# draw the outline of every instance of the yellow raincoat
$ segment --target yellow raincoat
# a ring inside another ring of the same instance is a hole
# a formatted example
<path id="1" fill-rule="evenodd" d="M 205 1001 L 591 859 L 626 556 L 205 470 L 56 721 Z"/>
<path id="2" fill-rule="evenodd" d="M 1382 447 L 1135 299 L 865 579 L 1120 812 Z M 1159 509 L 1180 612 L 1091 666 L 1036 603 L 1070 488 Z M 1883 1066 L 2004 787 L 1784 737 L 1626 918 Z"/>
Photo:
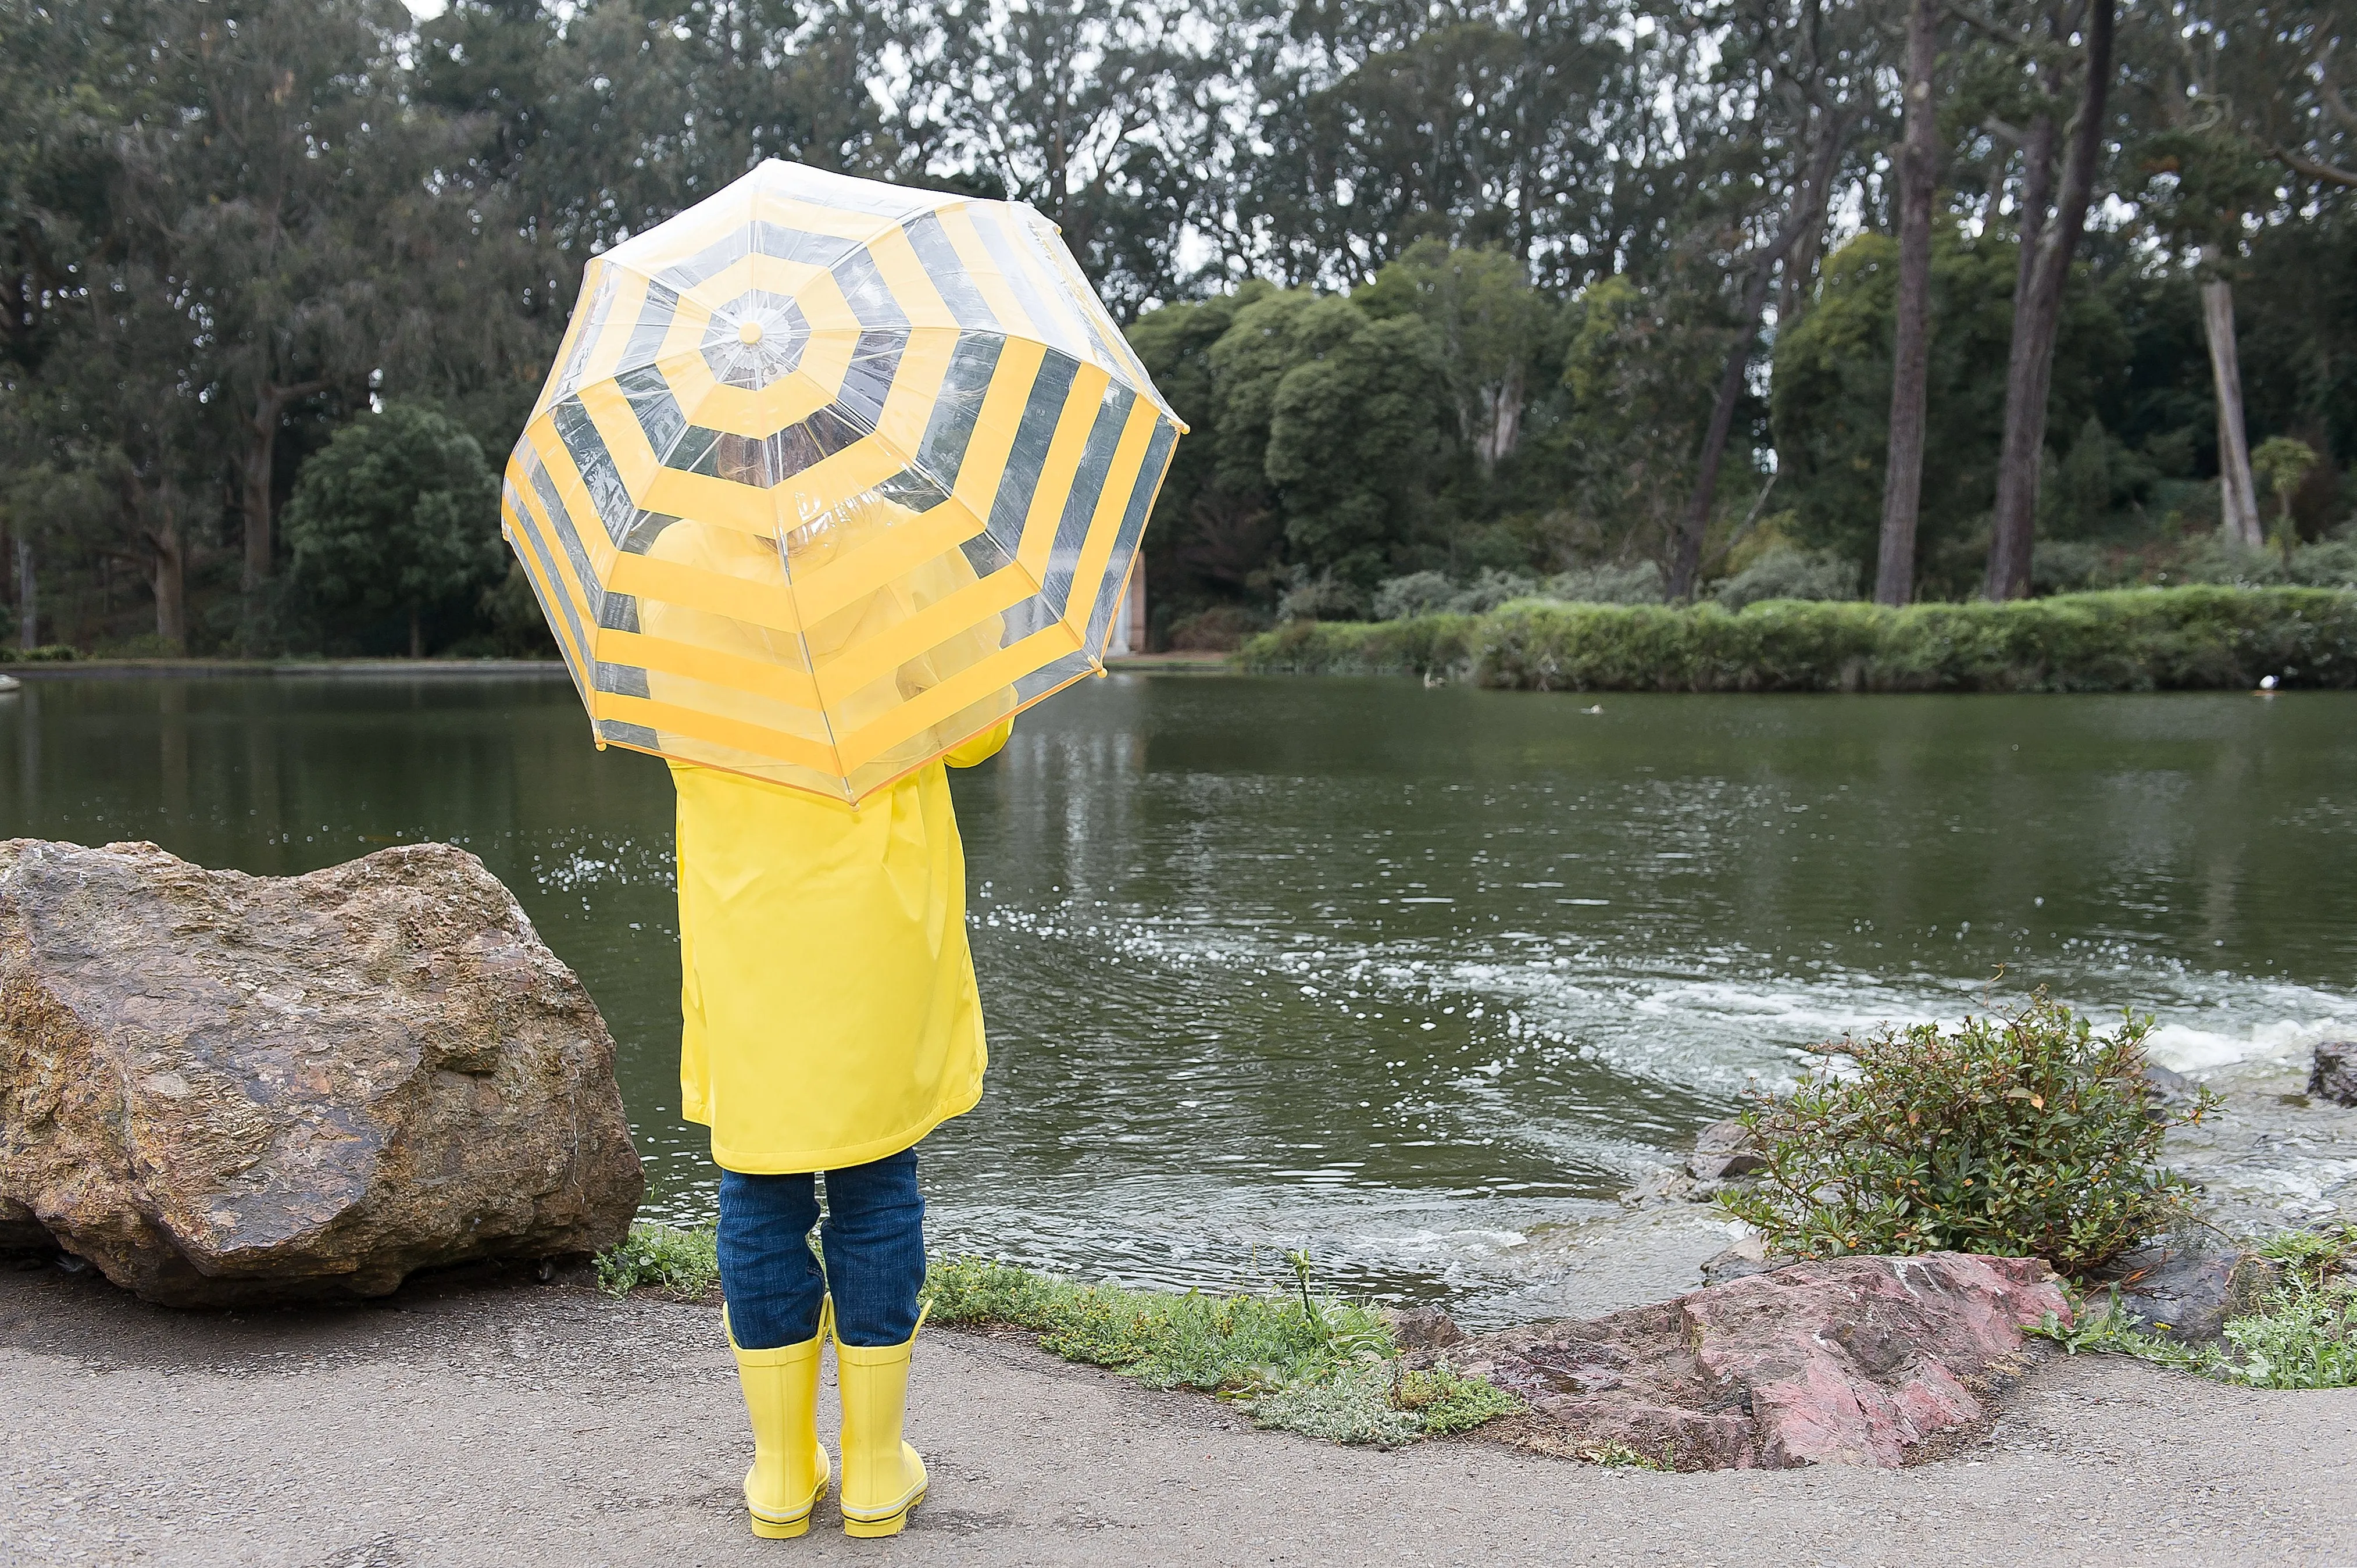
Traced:
<path id="1" fill-rule="evenodd" d="M 711 1129 L 713 1158 L 724 1168 L 754 1175 L 806 1172 L 859 1165 L 902 1150 L 978 1101 L 986 1058 L 982 1015 L 965 928 L 964 868 L 944 767 L 980 764 L 1006 745 L 1012 718 L 1006 718 L 862 800 L 857 808 L 742 773 L 673 760 L 683 983 L 682 1113 Z M 744 656 L 817 667 L 975 582 L 966 560 L 954 550 L 909 570 L 801 631 L 785 635 L 673 606 L 647 606 L 648 631 Z M 854 716 L 907 701 L 997 649 L 1002 629 L 996 615 L 918 657 L 879 672 L 843 704 Z M 848 546 L 907 521 L 899 509 L 872 500 L 815 520 L 785 541 L 796 571 L 815 571 Z M 649 553 L 716 571 L 775 572 L 775 542 L 673 526 Z M 1013 709 L 1011 692 L 953 719 L 964 734 Z M 748 717 L 768 720 L 758 698 L 745 697 Z M 651 687 L 683 678 L 649 671 Z M 930 750 L 920 736 L 910 761 Z"/>
<path id="2" fill-rule="evenodd" d="M 683 1025 L 681 1067 L 683 1115 L 711 1128 L 714 1161 L 727 1170 L 761 1174 L 824 1170 L 865 1163 L 903 1150 L 978 1101 L 986 1059 L 983 1018 L 965 929 L 964 867 L 944 767 L 936 760 L 855 810 L 746 776 L 675 762 Z M 1005 724 L 947 756 L 948 764 L 969 767 L 996 753 L 1010 733 Z"/>

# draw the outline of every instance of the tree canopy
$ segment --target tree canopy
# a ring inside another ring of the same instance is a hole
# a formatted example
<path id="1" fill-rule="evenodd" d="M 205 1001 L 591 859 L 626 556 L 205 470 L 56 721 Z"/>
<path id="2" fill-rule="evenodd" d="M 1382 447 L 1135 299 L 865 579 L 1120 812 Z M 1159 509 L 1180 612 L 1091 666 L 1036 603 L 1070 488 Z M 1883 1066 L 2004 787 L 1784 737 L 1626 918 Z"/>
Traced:
<path id="1" fill-rule="evenodd" d="M 424 18 L 394 0 L 0 0 L 0 604 L 38 606 L 41 633 L 100 650 L 518 651 L 534 644 L 524 591 L 499 567 L 494 468 L 542 384 L 588 258 L 722 188 L 764 157 L 1036 205 L 1055 222 L 1194 433 L 1181 443 L 1146 548 L 1156 628 L 1368 612 L 1385 584 L 1429 572 L 1458 586 L 1559 575 L 1700 595 L 1773 551 L 1812 553 L 1811 582 L 1874 581 L 1900 306 L 1899 177 L 1910 18 L 1930 27 L 1928 343 L 1917 596 L 2018 590 L 2026 503 L 2034 587 L 2070 586 L 2058 564 L 2104 556 L 2112 580 L 2158 575 L 2233 510 L 2219 476 L 2277 440 L 2257 489 L 2271 549 L 2320 537 L 2357 513 L 2357 90 L 2340 0 L 456 0 Z M 2015 317 L 2018 296 L 2054 315 L 2050 348 Z M 2083 173 L 2083 239 L 2068 209 Z"/>

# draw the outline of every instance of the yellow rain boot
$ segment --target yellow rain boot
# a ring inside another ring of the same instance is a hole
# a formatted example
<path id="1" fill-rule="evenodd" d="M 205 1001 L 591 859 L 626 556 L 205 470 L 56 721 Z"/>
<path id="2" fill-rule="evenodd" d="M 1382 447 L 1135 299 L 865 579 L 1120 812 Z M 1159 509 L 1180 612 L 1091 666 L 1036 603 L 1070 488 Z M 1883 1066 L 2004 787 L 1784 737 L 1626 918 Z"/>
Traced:
<path id="1" fill-rule="evenodd" d="M 743 1484 L 752 1534 L 768 1540 L 799 1537 L 807 1530 L 813 1508 L 827 1490 L 831 1474 L 827 1456 L 818 1443 L 815 1422 L 821 1348 L 831 1328 L 831 1302 L 823 1307 L 818 1335 L 808 1341 L 771 1349 L 748 1350 L 737 1346 L 731 1330 L 728 1335 L 755 1439 L 755 1458 Z"/>
<path id="2" fill-rule="evenodd" d="M 925 1498 L 928 1482 L 920 1455 L 902 1438 L 913 1335 L 901 1345 L 877 1348 L 850 1347 L 834 1336 L 843 1416 L 841 1437 L 843 1478 L 839 1502 L 847 1536 L 881 1538 L 900 1532 L 911 1509 Z"/>

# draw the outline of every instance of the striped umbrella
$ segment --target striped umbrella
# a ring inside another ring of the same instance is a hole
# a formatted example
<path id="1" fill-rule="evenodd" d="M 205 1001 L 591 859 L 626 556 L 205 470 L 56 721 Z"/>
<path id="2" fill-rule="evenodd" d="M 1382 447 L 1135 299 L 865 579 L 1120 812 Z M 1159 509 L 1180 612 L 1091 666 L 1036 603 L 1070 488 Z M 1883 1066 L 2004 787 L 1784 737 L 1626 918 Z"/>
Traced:
<path id="1" fill-rule="evenodd" d="M 561 354 L 506 469 L 501 519 L 587 707 L 596 740 L 728 769 L 854 802 L 1101 665 L 1146 522 L 1182 424 L 1157 392 L 1051 226 L 1034 208 L 882 185 L 770 160 L 725 190 L 592 260 Z"/>

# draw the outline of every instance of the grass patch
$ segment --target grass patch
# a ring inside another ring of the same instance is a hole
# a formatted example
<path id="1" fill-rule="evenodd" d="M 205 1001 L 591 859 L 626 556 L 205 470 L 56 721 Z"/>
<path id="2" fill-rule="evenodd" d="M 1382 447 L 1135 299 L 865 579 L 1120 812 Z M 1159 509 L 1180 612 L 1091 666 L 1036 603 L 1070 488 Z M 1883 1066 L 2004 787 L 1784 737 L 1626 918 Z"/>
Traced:
<path id="1" fill-rule="evenodd" d="M 2053 1313 L 2028 1331 L 2057 1343 L 2067 1353 L 2114 1353 L 2257 1389 L 2308 1390 L 2357 1387 L 2357 1286 L 2345 1274 L 2353 1249 L 2347 1236 L 2287 1231 L 2256 1250 L 2279 1267 L 2279 1278 L 2253 1312 L 2229 1319 L 2222 1326 L 2223 1344 L 2192 1348 L 2148 1332 L 2142 1321 L 2119 1307 L 2116 1291 L 2104 1308 L 2073 1296 L 2073 1325 L 2064 1326 Z"/>
<path id="2" fill-rule="evenodd" d="M 2036 600 L 1886 607 L 1854 601 L 1766 600 L 1731 613 L 1712 604 L 1686 607 L 1515 601 L 1482 616 L 1437 615 L 1383 623 L 1293 622 L 1247 641 L 1236 659 L 1255 672 L 1444 674 L 1491 687 L 1544 691 L 1678 691 L 2089 692 L 2249 688 L 2269 674 L 2287 687 L 2357 687 L 2357 593 L 2325 588 L 2194 585 L 2060 595 Z"/>
<path id="3" fill-rule="evenodd" d="M 1154 1387 L 1190 1387 L 1235 1402 L 1257 1424 L 1291 1429 L 1340 1443 L 1397 1444 L 1470 1429 L 1520 1407 L 1511 1396 L 1484 1380 L 1459 1375 L 1443 1365 L 1421 1371 L 1404 1369 L 1388 1324 L 1371 1307 L 1317 1297 L 1308 1289 L 1306 1262 L 1296 1260 L 1304 1280 L 1298 1296 L 1178 1294 L 1066 1281 L 976 1258 L 936 1262 L 927 1281 L 932 1319 L 940 1322 L 1006 1325 L 1036 1332 L 1043 1348 L 1070 1359 L 1113 1368 Z"/>
<path id="4" fill-rule="evenodd" d="M 651 1222 L 634 1222 L 626 1240 L 597 1256 L 595 1265 L 599 1288 L 619 1297 L 637 1289 L 651 1289 L 685 1300 L 696 1300 L 717 1289 L 716 1227 L 680 1228 Z"/>

